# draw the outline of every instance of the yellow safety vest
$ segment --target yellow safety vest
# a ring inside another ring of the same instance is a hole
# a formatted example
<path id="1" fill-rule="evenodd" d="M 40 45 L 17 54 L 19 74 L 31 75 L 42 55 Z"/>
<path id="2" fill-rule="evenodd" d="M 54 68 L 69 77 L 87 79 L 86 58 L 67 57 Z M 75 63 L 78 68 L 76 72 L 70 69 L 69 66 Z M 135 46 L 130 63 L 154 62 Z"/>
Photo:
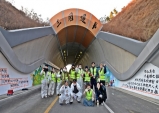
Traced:
<path id="1" fill-rule="evenodd" d="M 72 79 L 76 79 L 75 74 L 76 73 L 75 70 L 71 70 L 70 77 Z"/>
<path id="2" fill-rule="evenodd" d="M 98 68 L 94 67 L 94 75 L 96 75 L 97 69 Z M 93 68 L 92 67 L 90 68 L 91 74 L 93 74 Z"/>
<path id="3" fill-rule="evenodd" d="M 57 81 L 58 83 L 61 82 L 61 77 L 57 77 Z M 61 75 L 63 78 L 63 71 Z M 60 74 L 60 72 L 57 73 Z"/>
<path id="4" fill-rule="evenodd" d="M 104 70 L 103 68 L 101 71 L 99 69 L 99 74 L 100 80 L 105 81 L 105 77 Z"/>
<path id="5" fill-rule="evenodd" d="M 68 81 L 68 77 L 67 72 L 64 72 L 63 76 L 64 74 L 63 79 L 64 80 Z"/>
<path id="6" fill-rule="evenodd" d="M 41 81 L 45 79 L 46 79 L 45 72 L 44 71 L 42 72 Z"/>
<path id="7" fill-rule="evenodd" d="M 86 92 L 86 98 L 87 100 L 91 100 L 92 98 L 93 92 L 92 88 L 91 90 Z"/>
<path id="8" fill-rule="evenodd" d="M 53 73 L 51 75 L 51 80 L 55 82 L 56 82 L 56 75 L 57 74 Z"/>
<path id="9" fill-rule="evenodd" d="M 79 69 L 79 70 L 77 74 L 77 79 L 79 79 L 81 75 L 82 73 L 83 75 L 83 69 Z"/>
<path id="10" fill-rule="evenodd" d="M 90 82 L 90 79 L 89 72 L 85 72 L 85 76 L 84 79 L 85 77 L 85 82 Z"/>

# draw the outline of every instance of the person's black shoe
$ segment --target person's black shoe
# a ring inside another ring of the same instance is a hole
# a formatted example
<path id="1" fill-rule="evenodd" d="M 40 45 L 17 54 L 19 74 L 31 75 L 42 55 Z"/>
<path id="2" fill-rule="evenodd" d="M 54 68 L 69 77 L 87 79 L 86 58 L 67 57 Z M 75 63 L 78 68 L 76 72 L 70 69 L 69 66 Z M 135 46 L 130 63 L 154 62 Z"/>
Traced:
<path id="1" fill-rule="evenodd" d="M 62 94 L 59 94 L 56 96 L 60 96 Z"/>
<path id="2" fill-rule="evenodd" d="M 78 103 L 81 103 L 79 100 Z"/>
<path id="3" fill-rule="evenodd" d="M 63 105 L 61 102 L 60 105 Z"/>
<path id="4" fill-rule="evenodd" d="M 71 105 L 73 102 L 70 102 Z"/>

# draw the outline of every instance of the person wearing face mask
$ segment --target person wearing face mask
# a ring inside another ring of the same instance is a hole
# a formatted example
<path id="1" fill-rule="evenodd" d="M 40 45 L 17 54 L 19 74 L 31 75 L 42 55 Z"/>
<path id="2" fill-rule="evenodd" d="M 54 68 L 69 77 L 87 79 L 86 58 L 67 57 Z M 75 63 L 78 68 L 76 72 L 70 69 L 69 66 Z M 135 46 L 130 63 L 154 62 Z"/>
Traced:
<path id="1" fill-rule="evenodd" d="M 53 67 L 52 70 L 50 74 L 49 75 L 50 80 L 49 83 L 48 96 L 55 94 L 54 93 L 56 80 L 56 76 L 55 69 Z"/>
<path id="2" fill-rule="evenodd" d="M 76 73 L 77 73 L 79 69 L 79 65 L 77 65 L 75 69 Z"/>
<path id="3" fill-rule="evenodd" d="M 83 76 L 84 78 L 85 85 L 88 84 L 90 84 L 91 73 L 89 72 L 88 67 L 89 66 L 85 66 L 85 71 Z"/>
<path id="4" fill-rule="evenodd" d="M 68 82 L 66 81 L 64 81 L 64 84 L 60 89 L 61 96 L 60 94 L 59 99 L 59 104 L 62 105 L 63 105 L 64 100 L 66 105 L 67 104 L 70 102 L 71 90 L 69 86 L 68 87 Z"/>
<path id="5" fill-rule="evenodd" d="M 90 84 L 87 84 L 87 86 L 83 94 L 85 97 L 83 101 L 83 105 L 86 106 L 92 106 L 93 108 L 94 104 L 94 93 L 93 88 L 92 90 Z"/>
<path id="6" fill-rule="evenodd" d="M 73 98 L 76 99 L 77 99 L 78 103 L 80 103 L 82 94 L 80 91 L 81 89 L 80 85 L 76 82 L 76 79 L 74 79 L 72 84 L 71 85 L 71 93 L 70 104 L 74 103 L 73 102 Z"/>
<path id="7" fill-rule="evenodd" d="M 70 86 L 72 83 L 74 78 L 75 80 L 76 78 L 76 76 L 75 65 L 73 64 L 69 72 L 70 80 Z"/>
<path id="8" fill-rule="evenodd" d="M 56 76 L 57 80 L 56 95 L 57 94 L 59 97 L 60 95 L 60 88 L 62 81 L 63 73 L 63 69 L 61 68 L 59 72 L 58 72 Z"/>
<path id="9" fill-rule="evenodd" d="M 106 102 L 107 96 L 106 86 L 101 83 L 100 82 L 101 91 L 102 89 L 103 98 L 103 102 Z"/>
<path id="10" fill-rule="evenodd" d="M 46 66 L 45 65 L 40 74 L 41 76 L 41 97 L 44 98 L 44 97 L 47 98 L 48 82 L 48 73 L 47 75 L 48 71 L 48 67 Z"/>
<path id="11" fill-rule="evenodd" d="M 81 92 L 83 88 L 83 76 L 84 72 L 82 68 L 82 66 L 83 65 L 79 64 L 77 74 L 77 82 L 80 86 L 81 88 Z"/>
<path id="12" fill-rule="evenodd" d="M 96 97 L 97 107 L 99 105 L 103 105 L 104 99 L 105 99 L 105 95 L 104 91 L 105 91 L 102 87 L 102 86 L 98 81 L 97 86 L 95 91 L 96 93 Z"/>
<path id="13" fill-rule="evenodd" d="M 67 81 L 69 85 L 69 75 L 67 71 L 67 68 L 65 66 L 63 69 L 63 74 L 64 72 L 63 76 L 63 80 L 64 82 Z"/>
<path id="14" fill-rule="evenodd" d="M 98 72 L 99 76 L 98 82 L 102 83 L 105 87 L 106 76 L 105 78 L 106 69 L 104 68 L 102 62 L 100 65 L 100 68 Z"/>
<path id="15" fill-rule="evenodd" d="M 95 62 L 92 62 L 92 67 L 90 69 L 91 75 L 92 73 L 91 82 L 91 86 L 92 90 L 94 85 L 94 88 L 96 88 L 96 84 L 97 74 L 97 68 L 95 66 Z"/>

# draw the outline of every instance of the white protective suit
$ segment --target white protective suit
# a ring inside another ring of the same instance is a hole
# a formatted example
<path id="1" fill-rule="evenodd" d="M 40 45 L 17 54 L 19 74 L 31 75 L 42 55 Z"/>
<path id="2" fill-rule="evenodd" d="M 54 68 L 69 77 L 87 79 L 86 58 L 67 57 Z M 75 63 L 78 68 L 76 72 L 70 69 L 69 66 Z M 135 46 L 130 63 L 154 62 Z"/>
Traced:
<path id="1" fill-rule="evenodd" d="M 81 87 L 80 86 L 76 81 L 76 86 L 78 90 L 78 93 L 74 93 L 73 90 L 74 92 L 74 84 L 72 82 L 71 87 L 71 95 L 70 102 L 73 102 L 73 98 L 76 99 L 78 100 L 76 101 L 81 101 L 82 92 L 81 94 L 80 90 L 81 92 Z"/>
<path id="2" fill-rule="evenodd" d="M 48 85 L 48 76 L 47 78 L 48 75 L 42 70 L 40 74 L 43 76 L 44 74 L 44 78 L 41 82 L 41 96 L 42 98 L 46 97 L 47 99 L 47 95 Z"/>
<path id="3" fill-rule="evenodd" d="M 80 78 L 77 79 L 77 83 L 80 85 L 81 89 L 80 91 L 82 92 L 83 86 L 83 80 L 82 76 L 84 73 L 83 69 L 78 69 L 78 72 L 76 73 L 80 73 Z"/>
<path id="4" fill-rule="evenodd" d="M 67 86 L 63 85 L 60 89 L 61 96 L 60 94 L 59 99 L 59 103 L 62 104 L 63 104 L 64 99 L 66 104 L 68 104 L 70 101 L 71 94 L 71 90 L 69 86 Z"/>
<path id="5" fill-rule="evenodd" d="M 61 76 L 59 71 L 56 75 L 57 79 L 57 83 L 56 92 L 57 95 L 60 94 L 60 88 L 62 81 L 63 80 L 58 81 L 58 79 L 61 79 L 62 74 Z"/>
<path id="6" fill-rule="evenodd" d="M 55 90 L 55 84 L 56 84 L 56 81 L 55 80 L 52 80 L 52 74 L 51 74 L 48 76 L 48 80 L 49 80 L 49 88 L 48 88 L 48 94 L 49 96 L 54 94 L 54 90 Z M 54 73 L 56 78 L 56 73 Z M 55 79 L 57 79 L 55 78 Z"/>

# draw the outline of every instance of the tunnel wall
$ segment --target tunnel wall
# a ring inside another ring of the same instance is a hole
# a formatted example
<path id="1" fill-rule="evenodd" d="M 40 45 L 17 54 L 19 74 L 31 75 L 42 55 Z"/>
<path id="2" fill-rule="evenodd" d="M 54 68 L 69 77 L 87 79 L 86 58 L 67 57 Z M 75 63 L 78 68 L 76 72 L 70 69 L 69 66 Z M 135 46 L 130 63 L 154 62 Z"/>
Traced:
<path id="1" fill-rule="evenodd" d="M 49 36 L 42 37 L 25 43 L 20 44 L 20 45 L 13 47 L 13 49 L 19 60 L 23 63 L 28 64 L 28 65 L 33 63 L 37 61 L 42 58 L 44 58 L 46 60 L 50 61 L 54 64 L 59 66 L 60 67 L 64 66 L 61 56 L 61 54 L 60 54 L 58 45 L 57 40 L 53 35 L 49 35 Z"/>
<path id="2" fill-rule="evenodd" d="M 20 90 L 20 89 L 24 88 L 31 87 L 33 82 L 32 75 L 31 73 L 27 74 L 22 73 L 18 71 L 11 66 L 7 60 L 0 51 L 0 95 L 5 94 L 7 94 L 7 91 L 11 89 L 14 91 Z M 5 73 L 4 71 L 5 69 Z"/>
<path id="3" fill-rule="evenodd" d="M 159 40 L 158 38 L 159 34 L 159 30 L 157 30 L 157 31 L 149 41 L 143 45 L 143 44 L 134 40 L 130 40 L 124 37 L 108 33 L 103 33 L 104 34 L 106 34 L 106 35 L 101 35 L 101 37 L 98 36 L 94 42 L 90 46 L 86 52 L 86 53 L 79 63 L 81 63 L 85 65 L 89 65 L 90 63 L 89 59 L 90 60 L 93 61 L 97 61 L 98 63 L 103 62 L 106 64 L 111 71 L 116 77 L 119 80 L 125 81 L 131 79 L 140 69 L 146 62 L 151 62 L 155 64 L 157 67 L 158 63 L 154 60 L 158 58 L 156 54 L 158 54 L 159 44 Z M 145 47 L 141 50 L 137 50 L 138 51 L 137 53 L 136 53 L 135 48 L 137 49 L 136 46 L 140 47 L 143 46 Z M 113 42 L 113 40 L 111 39 L 118 39 L 117 40 Z M 115 51 L 111 48 L 115 48 L 116 47 Z M 119 43 L 117 44 L 116 44 L 118 40 Z M 138 52 L 141 51 L 139 55 L 138 53 Z M 110 46 L 111 44 L 115 46 Z M 107 37 L 107 34 L 110 36 Z M 135 57 L 135 54 L 136 54 L 136 59 Z M 118 37 L 119 39 L 116 38 Z M 123 41 L 120 40 L 122 39 Z M 91 57 L 94 56 L 93 58 Z M 100 47 L 101 45 L 101 49 Z"/>
<path id="4" fill-rule="evenodd" d="M 45 58 L 45 51 L 47 51 L 47 48 L 49 43 L 52 38 L 51 34 L 50 36 L 48 36 L 37 39 L 21 44 L 12 48 L 20 61 L 23 63 L 28 64 L 30 64 L 36 61 L 41 58 Z"/>
<path id="5" fill-rule="evenodd" d="M 88 65 L 90 66 L 92 61 L 96 62 L 99 66 L 99 63 L 106 61 L 107 61 L 111 64 L 116 71 L 117 69 L 117 72 L 122 73 L 128 70 L 128 69 L 132 64 L 135 60 L 136 58 L 137 57 L 132 54 L 108 42 L 104 41 L 101 39 L 96 39 L 90 46 L 86 52 L 86 53 L 83 58 L 82 62 L 79 63 L 82 63 L 84 65 Z"/>
<path id="6" fill-rule="evenodd" d="M 80 62 L 84 64 L 85 65 L 89 65 L 92 61 L 96 61 L 99 65 L 100 62 L 105 62 L 112 72 L 116 77 L 117 79 L 122 80 L 127 80 L 134 76 L 140 69 L 144 64 L 145 63 L 151 59 L 151 61 L 155 63 L 155 61 L 153 57 L 156 52 L 158 49 L 159 42 L 158 38 L 159 34 L 159 29 L 154 35 L 148 42 L 144 43 L 125 37 L 105 32 L 99 32 L 95 40 L 86 51 L 86 53 Z M 6 38 L 3 30 L 0 34 L 0 50 L 14 68 L 23 73 L 29 73 L 33 71 L 43 63 L 46 61 L 50 61 L 60 67 L 64 66 L 60 53 L 60 47 L 56 38 L 54 36 L 52 31 L 51 35 L 50 36 L 50 32 L 46 37 L 46 32 L 42 33 L 42 37 L 36 37 L 36 34 L 38 34 L 38 29 L 40 28 L 35 28 L 28 31 L 28 29 L 8 31 L 4 31 L 7 32 L 9 34 L 13 32 L 15 36 L 19 33 L 23 32 L 25 35 L 18 40 L 23 40 L 18 43 L 12 48 L 16 48 L 16 46 L 19 46 L 15 51 L 21 51 L 21 53 L 19 54 L 12 49 L 10 44 L 14 43 L 10 43 L 12 38 L 13 37 L 8 37 Z M 37 45 L 35 45 L 31 42 L 39 43 L 43 41 L 39 41 L 43 37 L 47 38 L 47 37 L 51 36 L 52 35 L 52 38 L 50 38 L 50 41 L 47 40 L 43 40 L 44 44 L 48 43 L 48 44 L 47 48 L 45 45 L 45 49 L 44 52 L 39 53 L 40 49 L 39 45 L 38 47 L 37 51 L 34 49 L 25 50 L 30 47 L 28 46 L 35 47 L 35 49 Z M 25 53 L 29 53 L 28 58 L 31 58 L 26 62 L 25 62 L 27 58 L 25 56 Z M 27 34 L 25 34 L 29 32 L 33 35 L 30 39 Z M 44 31 L 48 29 L 49 28 L 42 28 Z M 26 37 L 28 39 L 25 43 L 24 41 Z M 35 55 L 37 57 L 35 57 L 31 55 Z M 34 38 L 36 40 L 33 40 L 33 36 Z M 41 55 L 44 53 L 43 57 Z M 6 35 L 7 36 L 12 36 L 10 35 Z M 96 53 L 95 55 L 93 54 Z"/>

